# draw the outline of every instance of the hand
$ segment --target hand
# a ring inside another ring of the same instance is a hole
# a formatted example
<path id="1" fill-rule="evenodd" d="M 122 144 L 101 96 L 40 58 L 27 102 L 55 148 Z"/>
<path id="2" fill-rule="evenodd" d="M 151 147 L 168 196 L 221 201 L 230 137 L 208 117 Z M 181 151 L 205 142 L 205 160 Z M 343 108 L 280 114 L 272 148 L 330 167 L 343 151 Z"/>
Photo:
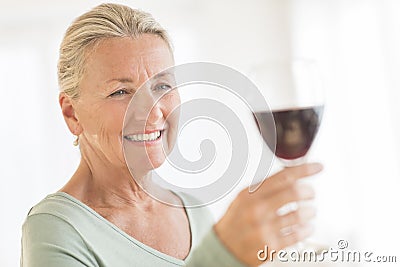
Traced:
<path id="1" fill-rule="evenodd" d="M 279 251 L 279 250 L 292 245 L 308 237 L 312 232 L 312 228 L 309 222 L 315 215 L 314 208 L 301 206 L 297 209 L 281 216 L 277 214 L 277 210 L 286 204 L 306 200 L 314 199 L 314 191 L 311 186 L 301 183 L 297 183 L 298 180 L 317 173 L 322 170 L 322 164 L 314 163 L 284 169 L 278 173 L 266 179 L 257 191 L 250 194 L 247 189 L 241 191 L 232 203 L 225 214 L 221 219 L 214 227 L 215 232 L 223 244 L 241 261 L 250 266 L 257 266 L 262 263 L 257 257 L 257 252 L 262 249 L 267 245 L 269 251 L 274 250 Z M 282 229 L 290 229 L 289 233 L 282 233 Z"/>

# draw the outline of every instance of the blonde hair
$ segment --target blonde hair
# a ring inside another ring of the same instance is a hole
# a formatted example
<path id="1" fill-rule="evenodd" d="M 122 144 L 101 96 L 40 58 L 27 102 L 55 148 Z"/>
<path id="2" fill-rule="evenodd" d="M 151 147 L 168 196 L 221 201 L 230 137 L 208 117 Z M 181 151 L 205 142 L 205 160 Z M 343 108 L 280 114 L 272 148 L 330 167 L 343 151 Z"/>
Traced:
<path id="1" fill-rule="evenodd" d="M 159 35 L 167 44 L 172 52 L 172 45 L 165 29 L 148 13 L 122 5 L 116 4 L 101 4 L 76 19 L 67 30 L 60 47 L 60 54 L 58 64 L 58 80 L 61 92 L 64 92 L 73 99 L 79 98 L 79 85 L 84 73 L 85 62 L 89 50 L 101 41 L 107 38 L 122 37 L 129 37 L 136 38 L 145 33 Z"/>

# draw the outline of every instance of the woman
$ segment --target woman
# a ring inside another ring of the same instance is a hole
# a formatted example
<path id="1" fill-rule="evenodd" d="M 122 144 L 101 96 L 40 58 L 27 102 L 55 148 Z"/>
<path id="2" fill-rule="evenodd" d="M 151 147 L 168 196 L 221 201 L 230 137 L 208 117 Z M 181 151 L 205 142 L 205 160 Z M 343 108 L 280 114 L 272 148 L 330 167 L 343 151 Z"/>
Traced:
<path id="1" fill-rule="evenodd" d="M 61 90 L 59 101 L 65 121 L 69 129 L 77 138 L 82 157 L 78 168 L 67 184 L 56 193 L 47 197 L 30 210 L 23 227 L 21 266 L 187 266 L 255 266 L 261 263 L 257 258 L 257 252 L 266 245 L 271 249 L 279 250 L 295 243 L 311 234 L 309 222 L 315 212 L 310 208 L 301 208 L 281 217 L 275 212 L 284 204 L 313 198 L 313 190 L 309 186 L 296 184 L 296 180 L 320 172 L 320 164 L 309 164 L 284 170 L 270 177 L 255 194 L 249 194 L 246 189 L 239 194 L 220 221 L 213 225 L 210 215 L 206 208 L 188 209 L 166 205 L 149 196 L 135 181 L 148 179 L 151 170 L 161 165 L 165 160 L 163 148 L 170 152 L 175 142 L 178 116 L 169 116 L 180 103 L 178 92 L 173 90 L 159 100 L 148 114 L 149 108 L 153 104 L 151 95 L 154 91 L 171 89 L 167 83 L 161 83 L 154 88 L 137 92 L 138 88 L 149 78 L 174 64 L 170 43 L 166 32 L 149 14 L 120 5 L 112 4 L 102 4 L 76 19 L 68 29 L 61 45 L 58 69 L 58 77 Z M 125 163 L 122 145 L 124 141 L 131 142 L 135 169 L 133 178 Z M 124 114 L 134 93 L 136 102 L 129 120 L 130 133 L 122 137 Z M 165 191 L 171 201 L 184 204 L 189 197 Z M 143 141 L 143 133 L 152 133 L 153 142 Z M 281 233 L 283 228 L 291 230 L 285 234 Z"/>

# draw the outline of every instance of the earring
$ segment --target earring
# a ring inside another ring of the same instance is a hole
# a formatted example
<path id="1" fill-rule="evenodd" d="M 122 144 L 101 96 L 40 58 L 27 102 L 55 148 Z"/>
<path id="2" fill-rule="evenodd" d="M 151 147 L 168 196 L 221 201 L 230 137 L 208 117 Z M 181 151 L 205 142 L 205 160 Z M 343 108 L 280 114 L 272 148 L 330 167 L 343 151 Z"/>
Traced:
<path id="1" fill-rule="evenodd" d="M 80 135 L 76 136 L 76 138 L 73 143 L 74 146 L 78 146 L 79 144 L 79 136 Z"/>

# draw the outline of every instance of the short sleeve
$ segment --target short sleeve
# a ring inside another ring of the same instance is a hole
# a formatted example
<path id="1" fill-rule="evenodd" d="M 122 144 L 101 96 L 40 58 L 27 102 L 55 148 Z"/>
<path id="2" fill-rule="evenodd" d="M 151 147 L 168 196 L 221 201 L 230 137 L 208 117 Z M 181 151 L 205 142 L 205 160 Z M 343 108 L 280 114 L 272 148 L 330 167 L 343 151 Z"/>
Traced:
<path id="1" fill-rule="evenodd" d="M 186 267 L 232 267 L 245 267 L 234 255 L 230 253 L 227 249 L 221 242 L 217 236 L 213 228 L 211 228 L 204 237 L 201 242 L 196 248 L 191 256 L 186 262 Z"/>
<path id="2" fill-rule="evenodd" d="M 40 213 L 28 216 L 22 228 L 22 238 L 21 267 L 72 267 L 97 266 L 96 260 L 89 250 L 79 234 L 68 222 L 54 215 L 49 214 Z"/>

